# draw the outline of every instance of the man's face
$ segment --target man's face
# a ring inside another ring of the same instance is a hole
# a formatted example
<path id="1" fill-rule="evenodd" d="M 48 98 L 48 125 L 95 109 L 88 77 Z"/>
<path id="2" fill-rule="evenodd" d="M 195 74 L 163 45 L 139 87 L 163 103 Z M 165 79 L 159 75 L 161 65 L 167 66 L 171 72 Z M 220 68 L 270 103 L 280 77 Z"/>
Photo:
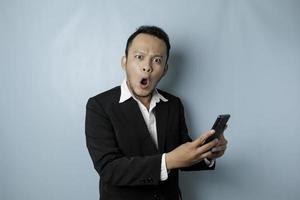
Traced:
<path id="1" fill-rule="evenodd" d="M 152 92 L 164 74 L 166 73 L 167 69 L 166 61 L 167 57 L 167 49 L 164 41 L 154 36 L 147 34 L 140 33 L 133 40 L 128 50 L 127 58 L 124 56 L 122 59 L 122 67 L 126 70 L 127 80 L 127 84 L 132 93 L 139 99 L 144 98 L 151 97 Z"/>

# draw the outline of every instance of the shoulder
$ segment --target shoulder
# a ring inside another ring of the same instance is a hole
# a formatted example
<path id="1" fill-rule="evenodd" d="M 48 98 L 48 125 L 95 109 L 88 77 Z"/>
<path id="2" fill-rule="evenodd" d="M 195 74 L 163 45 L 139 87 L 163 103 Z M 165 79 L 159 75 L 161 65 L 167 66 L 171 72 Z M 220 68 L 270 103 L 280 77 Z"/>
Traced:
<path id="1" fill-rule="evenodd" d="M 182 104 L 180 98 L 174 95 L 162 90 L 158 89 L 157 90 L 161 95 L 167 99 L 168 99 L 168 103 L 173 104 L 179 105 L 182 106 Z"/>
<path id="2" fill-rule="evenodd" d="M 87 106 L 91 104 L 95 104 L 102 105 L 104 107 L 111 107 L 109 106 L 115 103 L 118 103 L 120 98 L 121 91 L 120 86 L 118 86 L 111 89 L 98 94 L 94 96 L 89 98 L 87 104 Z"/>

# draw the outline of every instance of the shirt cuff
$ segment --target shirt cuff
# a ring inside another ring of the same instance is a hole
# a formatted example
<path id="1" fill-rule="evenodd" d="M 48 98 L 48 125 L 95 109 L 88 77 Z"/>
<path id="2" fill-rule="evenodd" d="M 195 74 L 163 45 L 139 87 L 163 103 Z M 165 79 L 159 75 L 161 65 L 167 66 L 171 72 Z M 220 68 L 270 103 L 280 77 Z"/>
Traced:
<path id="1" fill-rule="evenodd" d="M 216 160 L 211 160 L 211 161 L 206 158 L 204 158 L 204 161 L 209 168 L 210 168 L 214 165 L 215 161 Z"/>
<path id="2" fill-rule="evenodd" d="M 166 167 L 165 152 L 162 156 L 161 163 L 161 167 L 160 180 L 163 181 L 167 180 L 168 178 L 168 172 Z"/>

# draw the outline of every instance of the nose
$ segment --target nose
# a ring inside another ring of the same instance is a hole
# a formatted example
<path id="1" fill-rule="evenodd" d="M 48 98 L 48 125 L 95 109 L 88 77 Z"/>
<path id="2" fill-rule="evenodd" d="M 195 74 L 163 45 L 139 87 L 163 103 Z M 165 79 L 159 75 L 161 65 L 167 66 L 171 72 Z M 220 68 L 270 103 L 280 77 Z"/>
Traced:
<path id="1" fill-rule="evenodd" d="M 143 73 L 144 72 L 151 73 L 152 71 L 152 67 L 150 63 L 145 63 L 142 68 Z"/>

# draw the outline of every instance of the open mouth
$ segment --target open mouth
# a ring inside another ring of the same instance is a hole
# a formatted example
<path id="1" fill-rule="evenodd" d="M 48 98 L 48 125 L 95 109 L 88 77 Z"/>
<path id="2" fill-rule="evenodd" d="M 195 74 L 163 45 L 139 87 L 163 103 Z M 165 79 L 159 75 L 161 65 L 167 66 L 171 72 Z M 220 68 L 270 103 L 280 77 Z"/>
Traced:
<path id="1" fill-rule="evenodd" d="M 150 82 L 148 78 L 142 78 L 140 82 L 140 83 L 144 89 L 145 88 L 148 87 Z"/>

